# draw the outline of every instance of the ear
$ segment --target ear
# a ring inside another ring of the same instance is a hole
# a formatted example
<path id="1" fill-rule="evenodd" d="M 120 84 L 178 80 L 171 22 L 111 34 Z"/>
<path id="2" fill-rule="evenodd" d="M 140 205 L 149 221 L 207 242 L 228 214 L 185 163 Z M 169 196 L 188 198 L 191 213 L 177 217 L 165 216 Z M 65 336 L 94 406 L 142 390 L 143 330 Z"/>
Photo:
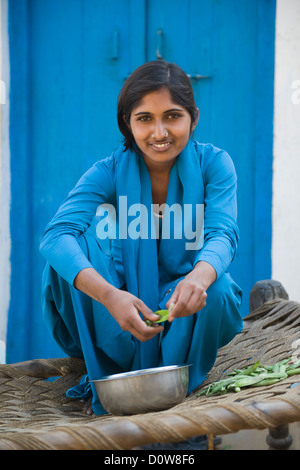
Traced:
<path id="1" fill-rule="evenodd" d="M 199 119 L 199 110 L 197 107 L 197 116 L 195 120 L 192 125 L 191 129 L 192 133 L 195 129 L 198 123 Z"/>
<path id="2" fill-rule="evenodd" d="M 126 120 L 126 116 L 127 115 L 123 114 L 123 119 L 125 123 L 129 128 L 130 129 L 131 129 L 130 124 L 131 123 Z"/>

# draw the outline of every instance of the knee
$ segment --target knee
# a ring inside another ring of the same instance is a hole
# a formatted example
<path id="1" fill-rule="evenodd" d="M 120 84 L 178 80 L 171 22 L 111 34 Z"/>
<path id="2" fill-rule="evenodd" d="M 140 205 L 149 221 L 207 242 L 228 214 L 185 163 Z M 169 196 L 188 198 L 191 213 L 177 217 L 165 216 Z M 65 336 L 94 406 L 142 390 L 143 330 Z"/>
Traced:
<path id="1" fill-rule="evenodd" d="M 207 302 L 223 302 L 224 298 L 230 293 L 230 283 L 228 278 L 225 273 L 224 275 L 223 275 L 211 284 L 207 291 Z"/>
<path id="2" fill-rule="evenodd" d="M 242 297 L 242 293 L 240 287 L 236 284 L 228 273 L 224 273 L 221 277 L 216 280 L 207 290 L 207 305 L 214 306 L 218 305 L 218 307 L 223 306 L 227 304 L 232 304 L 232 302 L 237 305 L 240 305 Z"/>
<path id="3" fill-rule="evenodd" d="M 95 270 L 101 274 L 108 282 L 119 288 L 124 285 L 124 280 L 117 269 L 114 261 L 111 254 L 107 251 L 104 248 L 98 239 L 91 233 L 83 234 L 78 238 L 78 242 L 80 247 L 82 251 L 89 261 Z"/>

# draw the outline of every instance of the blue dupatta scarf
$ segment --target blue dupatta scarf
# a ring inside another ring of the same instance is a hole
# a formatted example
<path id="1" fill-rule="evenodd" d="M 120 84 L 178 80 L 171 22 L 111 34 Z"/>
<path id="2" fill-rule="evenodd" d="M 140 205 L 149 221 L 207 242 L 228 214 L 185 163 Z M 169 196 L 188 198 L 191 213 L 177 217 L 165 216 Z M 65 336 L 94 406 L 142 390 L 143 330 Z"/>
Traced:
<path id="1" fill-rule="evenodd" d="M 186 274 L 192 270 L 196 252 L 192 250 L 186 250 L 186 242 L 190 241 L 185 238 L 184 227 L 181 227 L 182 238 L 177 238 L 173 231 L 179 229 L 170 224 L 170 238 L 160 240 L 160 251 L 158 256 L 157 247 L 157 242 L 151 231 L 155 223 L 153 219 L 151 182 L 149 173 L 142 157 L 138 154 L 128 150 L 124 152 L 121 147 L 116 158 L 117 164 L 116 191 L 119 219 L 125 215 L 120 213 L 121 208 L 119 204 L 120 198 L 126 196 L 128 208 L 141 204 L 147 208 L 146 215 L 140 217 L 140 228 L 143 235 L 137 239 L 132 239 L 129 235 L 121 240 L 123 263 L 127 290 L 142 300 L 153 312 L 159 308 L 160 297 L 159 286 L 159 260 L 166 265 L 172 265 L 171 271 L 179 276 Z M 187 146 L 177 158 L 170 174 L 168 192 L 166 204 L 170 207 L 174 204 L 189 204 L 194 205 L 204 203 L 204 187 L 200 165 L 200 159 L 193 142 L 189 142 Z M 143 343 L 135 340 L 136 351 L 133 369 L 147 368 L 157 366 L 159 350 L 159 335 Z"/>

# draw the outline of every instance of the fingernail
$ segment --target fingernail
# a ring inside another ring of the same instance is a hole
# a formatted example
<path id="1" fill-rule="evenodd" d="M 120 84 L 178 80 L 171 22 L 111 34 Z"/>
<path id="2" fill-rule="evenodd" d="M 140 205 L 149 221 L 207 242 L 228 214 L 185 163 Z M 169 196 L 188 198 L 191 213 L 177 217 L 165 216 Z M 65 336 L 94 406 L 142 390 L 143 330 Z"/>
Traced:
<path id="1" fill-rule="evenodd" d="M 174 308 L 174 304 L 172 303 L 170 306 L 169 312 L 171 313 Z"/>

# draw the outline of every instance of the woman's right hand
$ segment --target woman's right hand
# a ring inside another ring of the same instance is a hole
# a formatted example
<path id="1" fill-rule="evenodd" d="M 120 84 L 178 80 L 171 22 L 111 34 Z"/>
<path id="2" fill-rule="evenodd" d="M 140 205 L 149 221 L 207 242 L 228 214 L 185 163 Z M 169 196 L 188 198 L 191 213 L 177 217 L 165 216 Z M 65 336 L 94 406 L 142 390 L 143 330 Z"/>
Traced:
<path id="1" fill-rule="evenodd" d="M 141 313 L 144 319 L 152 322 L 159 319 L 159 316 L 155 314 L 138 298 L 126 291 L 117 288 L 108 282 L 93 268 L 88 267 L 82 270 L 78 273 L 74 281 L 74 286 L 92 298 L 104 305 L 120 326 L 124 331 L 128 331 L 139 340 L 143 342 L 150 339 L 163 330 L 161 325 L 148 326 L 138 313 Z"/>
<path id="2" fill-rule="evenodd" d="M 139 313 L 141 313 L 144 319 L 153 322 L 159 319 L 159 316 L 155 314 L 138 298 L 129 292 L 111 286 L 106 291 L 102 299 L 102 303 L 119 324 L 123 331 L 128 331 L 135 337 L 142 342 L 144 342 L 152 338 L 164 329 L 161 325 L 155 324 L 149 327 L 141 317 Z"/>

